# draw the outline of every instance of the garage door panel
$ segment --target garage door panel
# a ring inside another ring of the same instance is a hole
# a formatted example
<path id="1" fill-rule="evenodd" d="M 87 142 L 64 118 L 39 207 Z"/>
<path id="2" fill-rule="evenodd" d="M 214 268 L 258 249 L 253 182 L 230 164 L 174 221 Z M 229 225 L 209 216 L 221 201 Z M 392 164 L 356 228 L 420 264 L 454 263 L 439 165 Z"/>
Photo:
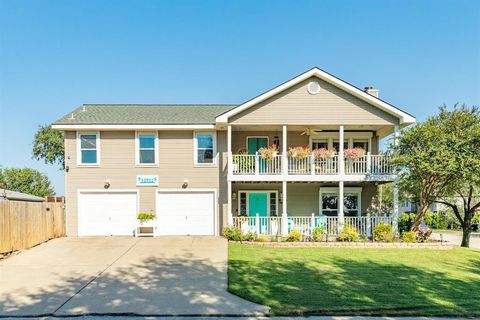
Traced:
<path id="1" fill-rule="evenodd" d="M 88 236 L 132 235 L 136 224 L 137 206 L 137 192 L 80 192 L 79 197 L 79 209 L 78 213 L 79 227 L 79 236 Z"/>
<path id="2" fill-rule="evenodd" d="M 161 235 L 214 235 L 214 223 L 215 199 L 214 192 L 209 191 L 193 192 L 164 192 L 160 191 L 157 195 L 157 213 L 158 233 Z"/>

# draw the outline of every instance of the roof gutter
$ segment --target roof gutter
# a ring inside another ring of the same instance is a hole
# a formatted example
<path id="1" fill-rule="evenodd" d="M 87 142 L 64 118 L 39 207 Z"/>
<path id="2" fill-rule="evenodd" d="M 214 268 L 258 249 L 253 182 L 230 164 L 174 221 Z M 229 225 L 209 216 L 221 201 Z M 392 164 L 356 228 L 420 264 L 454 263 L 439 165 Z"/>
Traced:
<path id="1" fill-rule="evenodd" d="M 215 125 L 211 124 L 192 124 L 166 125 L 144 124 L 133 124 L 129 125 L 125 124 L 55 124 L 51 127 L 56 130 L 62 130 L 66 131 L 71 130 L 200 130 L 215 129 Z"/>

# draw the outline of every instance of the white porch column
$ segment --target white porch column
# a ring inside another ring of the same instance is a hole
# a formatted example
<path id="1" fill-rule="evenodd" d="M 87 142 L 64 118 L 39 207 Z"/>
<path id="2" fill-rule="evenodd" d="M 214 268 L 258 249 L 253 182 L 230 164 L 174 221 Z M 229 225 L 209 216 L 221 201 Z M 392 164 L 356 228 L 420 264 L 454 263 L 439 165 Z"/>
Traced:
<path id="1" fill-rule="evenodd" d="M 393 225 L 395 232 L 396 235 L 399 236 L 398 226 L 399 214 L 399 189 L 398 184 L 399 186 L 398 172 L 395 172 L 395 176 L 393 192 Z M 400 129 L 399 125 L 395 125 L 394 132 L 394 146 L 398 146 L 400 135 Z"/>
<path id="2" fill-rule="evenodd" d="M 338 216 L 337 214 L 338 220 L 338 231 L 339 235 L 343 230 L 344 224 L 344 181 L 339 181 L 338 203 Z"/>
<path id="3" fill-rule="evenodd" d="M 287 126 L 285 125 L 283 125 L 282 130 L 282 139 L 281 143 L 282 147 L 282 174 L 286 176 L 288 173 L 288 167 L 287 148 Z"/>
<path id="4" fill-rule="evenodd" d="M 228 171 L 227 180 L 227 194 L 228 192 L 227 201 L 227 220 L 228 226 L 232 227 L 233 226 L 232 203 L 232 185 L 231 176 L 233 173 L 233 161 L 232 157 L 231 146 L 232 130 L 231 125 L 228 125 L 227 130 L 227 173 Z"/>
<path id="5" fill-rule="evenodd" d="M 282 185 L 282 236 L 287 236 L 288 234 L 288 224 L 287 205 L 287 182 L 283 180 Z"/>
<path id="6" fill-rule="evenodd" d="M 343 176 L 345 172 L 344 159 L 344 127 L 342 124 L 339 128 L 339 142 L 338 159 L 339 171 L 338 173 Z"/>
<path id="7" fill-rule="evenodd" d="M 228 175 L 234 174 L 233 173 L 233 167 L 232 148 L 232 129 L 231 125 L 228 125 L 227 130 L 227 163 L 228 167 L 227 169 Z"/>

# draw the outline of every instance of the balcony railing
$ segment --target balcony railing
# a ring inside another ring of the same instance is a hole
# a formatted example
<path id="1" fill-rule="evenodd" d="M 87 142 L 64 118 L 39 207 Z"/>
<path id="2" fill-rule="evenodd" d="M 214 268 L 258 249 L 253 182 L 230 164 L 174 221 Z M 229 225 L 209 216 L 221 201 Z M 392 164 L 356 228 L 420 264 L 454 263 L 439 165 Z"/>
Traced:
<path id="1" fill-rule="evenodd" d="M 312 232 L 315 228 L 323 228 L 325 233 L 331 236 L 338 236 L 338 229 L 339 219 L 335 216 L 316 216 L 313 214 L 310 216 L 287 216 L 287 228 L 286 232 L 282 232 L 283 225 L 282 221 L 283 217 L 233 217 L 233 226 L 240 229 L 243 233 L 252 232 L 258 235 L 277 236 L 288 233 L 293 230 L 298 230 L 306 237 L 311 236 Z M 371 236 L 374 228 L 377 224 L 382 223 L 393 225 L 393 218 L 388 216 L 363 216 L 359 217 L 344 217 L 344 226 L 352 226 L 357 229 L 360 235 L 365 236 Z"/>
<path id="2" fill-rule="evenodd" d="M 279 154 L 268 160 L 262 158 L 259 154 L 254 155 L 232 155 L 232 173 L 235 175 L 279 175 L 283 173 L 283 157 Z M 329 159 L 316 159 L 311 155 L 301 159 L 291 157 L 287 157 L 287 166 L 286 170 L 288 175 L 335 175 L 340 173 L 339 159 L 338 154 Z M 394 169 L 388 156 L 384 155 L 373 155 L 367 154 L 355 160 L 345 158 L 344 161 L 345 174 L 350 175 L 390 175 L 394 174 Z"/>

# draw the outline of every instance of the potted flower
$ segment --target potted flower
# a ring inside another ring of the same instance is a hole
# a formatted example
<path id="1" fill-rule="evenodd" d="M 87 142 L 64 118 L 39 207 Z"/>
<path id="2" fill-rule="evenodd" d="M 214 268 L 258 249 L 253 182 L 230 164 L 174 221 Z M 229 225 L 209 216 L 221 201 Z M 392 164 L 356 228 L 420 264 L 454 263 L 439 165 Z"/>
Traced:
<path id="1" fill-rule="evenodd" d="M 298 147 L 290 148 L 289 147 L 288 153 L 287 153 L 289 157 L 291 157 L 297 160 L 301 160 L 306 158 L 310 156 L 311 154 L 311 150 L 309 146 L 304 147 L 302 146 L 296 146 Z"/>
<path id="2" fill-rule="evenodd" d="M 358 160 L 365 155 L 365 151 L 363 148 L 357 147 L 356 148 L 346 149 L 344 150 L 344 154 L 345 158 L 350 159 L 348 160 L 356 161 Z"/>
<path id="3" fill-rule="evenodd" d="M 137 236 L 153 236 L 155 235 L 156 225 L 156 214 L 152 212 L 148 213 L 139 213 L 137 216 L 137 220 L 140 222 L 135 231 L 136 235 Z"/>
<path id="4" fill-rule="evenodd" d="M 267 161 L 272 161 L 278 154 L 278 149 L 277 145 L 274 144 L 267 147 L 263 147 L 258 150 L 258 152 L 262 159 L 266 160 Z"/>
<path id="5" fill-rule="evenodd" d="M 312 153 L 314 157 L 315 160 L 328 160 L 332 159 L 335 154 L 335 149 L 331 148 L 330 149 L 324 148 L 320 148 L 312 151 Z"/>

